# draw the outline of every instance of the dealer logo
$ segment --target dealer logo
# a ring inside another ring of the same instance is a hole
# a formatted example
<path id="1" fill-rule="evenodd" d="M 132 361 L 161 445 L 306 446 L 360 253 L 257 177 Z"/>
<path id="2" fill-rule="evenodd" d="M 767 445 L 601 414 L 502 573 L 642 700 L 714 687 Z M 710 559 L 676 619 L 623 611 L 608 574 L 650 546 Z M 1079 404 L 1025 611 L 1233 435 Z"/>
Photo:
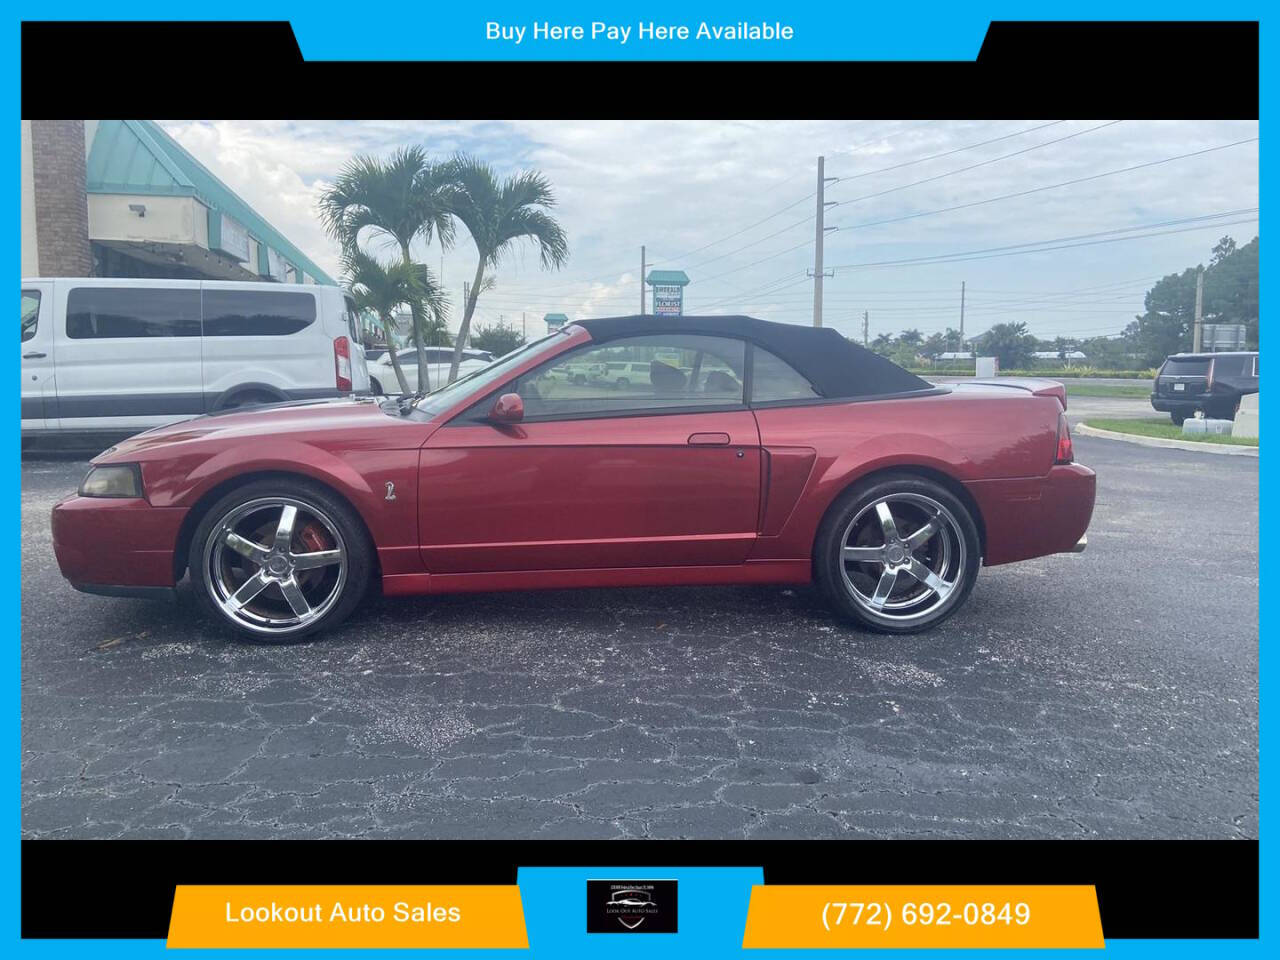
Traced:
<path id="1" fill-rule="evenodd" d="M 677 882 L 673 880 L 587 880 L 587 933 L 677 933 Z"/>

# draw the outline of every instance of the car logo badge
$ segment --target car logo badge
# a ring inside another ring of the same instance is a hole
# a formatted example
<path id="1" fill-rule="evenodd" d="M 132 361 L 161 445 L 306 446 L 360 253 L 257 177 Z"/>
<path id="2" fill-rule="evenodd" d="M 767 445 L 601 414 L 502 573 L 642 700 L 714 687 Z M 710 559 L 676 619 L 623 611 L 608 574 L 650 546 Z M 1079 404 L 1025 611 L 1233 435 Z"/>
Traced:
<path id="1" fill-rule="evenodd" d="M 384 499 L 387 501 L 396 501 L 395 488 L 394 482 L 388 481 L 385 484 L 385 495 Z"/>
<path id="2" fill-rule="evenodd" d="M 587 880 L 587 933 L 674 933 L 678 932 L 676 880 L 621 881 Z"/>

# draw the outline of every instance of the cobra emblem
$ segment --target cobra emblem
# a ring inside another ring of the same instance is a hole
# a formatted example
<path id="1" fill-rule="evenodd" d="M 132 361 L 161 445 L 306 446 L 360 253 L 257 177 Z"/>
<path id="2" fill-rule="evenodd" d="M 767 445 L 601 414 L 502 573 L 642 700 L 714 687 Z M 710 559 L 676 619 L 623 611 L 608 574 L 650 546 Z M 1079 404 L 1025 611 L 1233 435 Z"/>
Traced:
<path id="1" fill-rule="evenodd" d="M 388 480 L 385 484 L 385 501 L 392 501 L 396 500 L 395 487 L 394 483 Z"/>

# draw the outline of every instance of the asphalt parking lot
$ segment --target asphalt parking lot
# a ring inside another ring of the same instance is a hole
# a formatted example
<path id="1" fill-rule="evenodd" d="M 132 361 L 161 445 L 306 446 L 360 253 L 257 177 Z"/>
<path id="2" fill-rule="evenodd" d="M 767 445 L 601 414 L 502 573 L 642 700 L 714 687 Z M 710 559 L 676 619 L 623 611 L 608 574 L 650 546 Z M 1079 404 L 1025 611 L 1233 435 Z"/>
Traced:
<path id="1" fill-rule="evenodd" d="M 967 608 L 930 636 L 889 639 L 860 633 L 836 622 L 808 589 L 754 588 L 576 591 L 369 601 L 341 630 L 307 646 L 241 646 L 196 612 L 189 594 L 177 605 L 85 596 L 64 584 L 52 555 L 47 514 L 54 500 L 73 490 L 85 467 L 81 460 L 26 460 L 22 472 L 22 830 L 25 837 L 305 838 L 834 837 L 1225 838 L 1258 836 L 1258 461 L 1076 438 L 1077 458 L 1099 470 L 1099 496 L 1087 552 L 983 570 Z"/>

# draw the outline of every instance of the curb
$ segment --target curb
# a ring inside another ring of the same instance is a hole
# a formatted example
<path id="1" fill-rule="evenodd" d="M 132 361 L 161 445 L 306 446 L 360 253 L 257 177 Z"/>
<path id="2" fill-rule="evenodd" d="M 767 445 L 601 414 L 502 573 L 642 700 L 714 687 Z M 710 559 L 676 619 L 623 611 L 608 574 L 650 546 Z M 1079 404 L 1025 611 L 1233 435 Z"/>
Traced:
<path id="1" fill-rule="evenodd" d="M 1244 446 L 1143 436 L 1112 431 L 1092 427 L 1082 421 L 1072 428 L 1074 434 L 1121 441 L 1144 446 L 1184 450 L 1212 454 L 1242 456 L 1258 458 L 1260 448 Z"/>

